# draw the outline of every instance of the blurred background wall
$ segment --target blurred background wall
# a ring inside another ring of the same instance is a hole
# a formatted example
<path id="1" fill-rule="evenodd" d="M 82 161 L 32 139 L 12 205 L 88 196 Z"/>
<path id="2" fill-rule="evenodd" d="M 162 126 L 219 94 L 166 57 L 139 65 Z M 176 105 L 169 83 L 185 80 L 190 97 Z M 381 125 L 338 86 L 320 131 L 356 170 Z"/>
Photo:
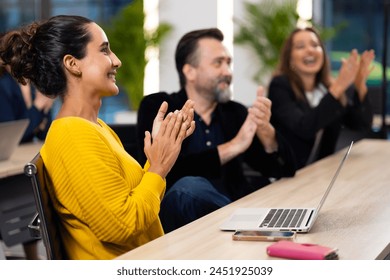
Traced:
<path id="1" fill-rule="evenodd" d="M 224 32 L 226 45 L 233 56 L 233 71 L 234 75 L 233 84 L 234 99 L 248 105 L 254 100 L 257 84 L 252 77 L 258 67 L 262 67 L 261 63 L 254 61 L 252 51 L 245 46 L 234 44 L 232 39 L 237 31 L 237 27 L 233 19 L 241 19 L 245 17 L 244 2 L 260 3 L 265 0 L 144 0 L 144 6 L 150 21 L 155 24 L 166 22 L 172 26 L 172 30 L 160 45 L 158 54 L 150 64 L 145 79 L 144 95 L 161 90 L 170 92 L 178 90 L 179 84 L 174 62 L 174 51 L 177 43 L 181 36 L 190 30 L 217 26 Z M 315 22 L 324 27 L 331 27 L 344 23 L 344 27 L 326 44 L 331 55 L 333 71 L 338 70 L 340 58 L 346 55 L 352 48 L 356 48 L 360 51 L 371 48 L 376 52 L 376 66 L 369 80 L 369 85 L 372 89 L 378 109 L 380 111 L 380 92 L 382 77 L 381 63 L 383 52 L 383 38 L 384 6 L 389 1 L 383 0 L 299 0 L 306 13 Z M 133 2 L 130 0 L 0 0 L 0 33 L 29 22 L 60 14 L 76 14 L 88 17 L 101 24 L 109 24 L 112 18 L 122 9 Z M 120 94 L 117 99 L 105 100 L 101 111 L 103 119 L 109 123 L 116 121 L 115 115 L 119 112 L 128 110 L 125 94 Z M 129 52 L 131 52 L 131 42 L 122 42 L 129 45 Z M 285 2 L 290 0 L 274 0 L 278 2 Z M 267 76 L 262 83 L 266 86 Z"/>

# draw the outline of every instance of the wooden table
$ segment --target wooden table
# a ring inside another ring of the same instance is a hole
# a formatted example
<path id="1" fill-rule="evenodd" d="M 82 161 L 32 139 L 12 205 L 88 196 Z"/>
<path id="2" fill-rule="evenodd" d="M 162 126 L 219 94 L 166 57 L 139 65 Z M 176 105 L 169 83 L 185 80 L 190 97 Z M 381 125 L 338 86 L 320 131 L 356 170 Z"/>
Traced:
<path id="1" fill-rule="evenodd" d="M 390 142 L 385 140 L 366 139 L 355 143 L 349 156 L 310 233 L 299 233 L 295 242 L 312 243 L 338 248 L 340 259 L 358 260 L 383 259 L 390 251 Z M 271 207 L 275 206 L 292 207 L 301 206 L 316 207 L 329 183 L 346 149 L 298 171 L 295 177 L 282 179 L 187 225 L 118 257 L 120 259 L 208 259 L 212 260 L 235 259 L 271 259 L 266 253 L 266 248 L 272 242 L 236 241 L 231 240 L 232 232 L 224 232 L 219 230 L 219 226 L 223 220 L 229 217 L 236 208 L 243 207 Z"/>
<path id="2" fill-rule="evenodd" d="M 23 174 L 24 170 L 24 165 L 28 162 L 33 159 L 33 158 L 39 151 L 42 145 L 42 142 L 34 142 L 32 143 L 28 143 L 19 145 L 9 160 L 4 161 L 0 161 L 0 178 L 4 178 L 10 176 L 21 174 Z"/>

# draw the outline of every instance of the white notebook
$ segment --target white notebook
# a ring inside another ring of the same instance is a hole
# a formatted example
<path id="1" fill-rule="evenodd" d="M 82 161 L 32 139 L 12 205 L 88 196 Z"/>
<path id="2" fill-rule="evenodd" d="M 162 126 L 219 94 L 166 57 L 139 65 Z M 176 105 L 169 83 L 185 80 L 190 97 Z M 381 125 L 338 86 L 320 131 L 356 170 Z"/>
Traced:
<path id="1" fill-rule="evenodd" d="M 342 168 L 352 148 L 353 142 L 351 142 L 336 171 L 317 208 L 282 208 L 278 207 L 268 208 L 240 208 L 235 211 L 230 218 L 227 219 L 220 227 L 221 230 L 227 230 L 231 231 L 238 230 L 257 230 L 280 231 L 285 231 L 308 232 L 312 227 L 320 211 Z"/>
<path id="2" fill-rule="evenodd" d="M 8 160 L 11 156 L 15 150 L 23 136 L 24 133 L 29 123 L 29 119 L 23 119 L 19 120 L 4 122 L 0 122 L 0 161 Z"/>

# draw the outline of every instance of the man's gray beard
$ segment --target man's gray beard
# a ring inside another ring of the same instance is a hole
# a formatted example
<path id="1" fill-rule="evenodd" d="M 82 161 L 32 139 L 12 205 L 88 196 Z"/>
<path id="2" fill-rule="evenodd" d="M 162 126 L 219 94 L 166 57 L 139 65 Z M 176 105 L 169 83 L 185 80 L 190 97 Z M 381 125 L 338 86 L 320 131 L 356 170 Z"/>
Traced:
<path id="1" fill-rule="evenodd" d="M 232 94 L 230 87 L 225 88 L 227 89 L 221 89 L 217 88 L 215 91 L 215 100 L 219 103 L 226 103 L 231 100 Z"/>

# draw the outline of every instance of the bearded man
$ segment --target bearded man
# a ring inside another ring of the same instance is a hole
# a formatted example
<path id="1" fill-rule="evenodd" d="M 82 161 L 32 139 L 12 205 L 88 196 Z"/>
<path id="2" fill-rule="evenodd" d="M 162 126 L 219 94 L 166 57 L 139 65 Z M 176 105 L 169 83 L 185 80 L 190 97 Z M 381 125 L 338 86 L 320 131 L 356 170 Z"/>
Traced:
<path id="1" fill-rule="evenodd" d="M 194 118 L 196 127 L 194 133 L 183 142 L 180 154 L 167 179 L 167 191 L 161 204 L 160 217 L 165 232 L 171 231 L 224 206 L 270 183 L 270 178 L 276 178 L 294 176 L 296 170 L 295 163 L 291 149 L 270 123 L 271 111 L 271 102 L 265 96 L 263 87 L 259 87 L 253 105 L 249 108 L 232 100 L 231 88 L 232 76 L 231 66 L 232 58 L 222 43 L 223 35 L 219 29 L 211 28 L 192 31 L 184 35 L 180 40 L 176 49 L 175 58 L 181 89 L 175 93 L 160 92 L 145 96 L 140 105 L 138 113 L 137 128 L 139 150 L 143 152 L 143 140 L 145 131 L 151 131 L 154 118 L 162 101 L 168 102 L 168 111 L 180 110 L 188 98 L 194 101 Z M 255 183 L 249 181 L 244 172 L 248 167 L 262 174 Z M 141 163 L 145 161 L 145 156 L 141 154 Z"/>

